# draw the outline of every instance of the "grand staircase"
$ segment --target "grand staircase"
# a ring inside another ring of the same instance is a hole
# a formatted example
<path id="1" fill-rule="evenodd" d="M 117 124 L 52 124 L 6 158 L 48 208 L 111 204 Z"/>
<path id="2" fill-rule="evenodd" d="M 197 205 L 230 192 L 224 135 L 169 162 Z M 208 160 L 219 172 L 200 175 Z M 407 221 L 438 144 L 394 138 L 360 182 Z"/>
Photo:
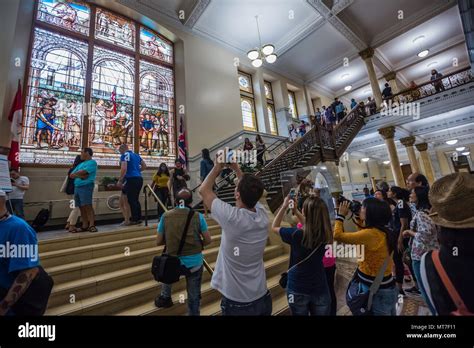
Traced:
<path id="1" fill-rule="evenodd" d="M 187 312 L 185 282 L 184 278 L 173 286 L 173 306 L 166 309 L 155 308 L 154 299 L 159 295 L 161 285 L 153 279 L 150 270 L 153 257 L 162 252 L 162 246 L 156 246 L 156 224 L 148 227 L 141 226 L 129 227 L 107 232 L 89 233 L 80 233 L 60 238 L 40 241 L 39 246 L 41 263 L 53 278 L 55 282 L 46 315 L 183 315 Z M 323 161 L 337 161 L 364 124 L 364 116 L 355 107 L 335 130 L 330 130 L 320 127 L 314 127 L 307 134 L 290 145 L 286 141 L 282 141 L 272 147 L 272 152 L 278 155 L 256 174 L 264 181 L 266 189 L 266 201 L 270 216 L 276 210 L 289 190 L 294 172 Z M 268 287 L 272 295 L 274 315 L 288 314 L 288 305 L 284 291 L 279 285 L 280 274 L 286 270 L 288 265 L 288 248 L 281 243 L 280 239 L 270 235 L 264 254 L 265 267 Z M 202 284 L 201 315 L 220 315 L 220 294 L 210 287 L 210 273 L 204 269 Z M 205 259 L 213 269 L 217 258 L 221 237 L 221 228 L 213 219 L 207 219 L 213 242 L 203 250 Z M 235 187 L 232 181 L 222 180 L 218 185 L 217 196 L 227 202 L 233 203 L 233 192 Z M 202 209 L 202 201 L 195 208 Z"/>

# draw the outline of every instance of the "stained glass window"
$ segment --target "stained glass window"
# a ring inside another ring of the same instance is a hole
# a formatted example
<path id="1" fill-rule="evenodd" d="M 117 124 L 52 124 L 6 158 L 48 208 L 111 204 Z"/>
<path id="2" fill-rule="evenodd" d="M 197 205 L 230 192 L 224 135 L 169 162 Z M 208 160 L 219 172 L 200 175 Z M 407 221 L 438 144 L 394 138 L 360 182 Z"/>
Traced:
<path id="1" fill-rule="evenodd" d="M 289 90 L 288 92 L 289 104 L 290 113 L 293 118 L 298 118 L 298 115 L 296 103 L 296 97 L 294 92 Z"/>
<path id="2" fill-rule="evenodd" d="M 167 42 L 151 31 L 142 27 L 140 30 L 140 51 L 141 53 L 155 58 L 170 64 L 173 63 L 173 49 L 171 45 Z"/>
<path id="3" fill-rule="evenodd" d="M 119 16 L 113 14 L 100 8 L 97 8 L 96 19 L 96 25 L 95 32 L 96 38 L 103 40 L 116 45 L 131 49 L 135 49 L 135 24 L 131 21 Z"/>
<path id="4" fill-rule="evenodd" d="M 22 133 L 20 163 L 70 164 L 83 147 L 88 146 L 94 148 L 94 157 L 100 165 L 117 165 L 119 144 L 128 144 L 131 149 L 147 157 L 148 164 L 153 166 L 163 162 L 172 163 L 176 154 L 176 139 L 174 88 L 173 52 L 172 43 L 130 20 L 112 13 L 94 5 L 77 0 L 38 0 L 38 10 L 35 19 L 27 84 L 27 91 Z M 96 12 L 96 32 L 91 31 L 91 15 Z M 140 28 L 140 48 L 135 43 L 136 28 Z M 143 127 L 152 133 L 150 145 L 148 132 L 144 136 Z M 83 40 L 79 39 L 80 35 L 71 32 L 84 34 Z M 117 46 L 131 50 L 118 50 Z M 134 100 L 138 93 L 141 100 Z M 84 115 L 89 115 L 86 123 Z M 148 117 L 150 122 L 143 122 Z M 86 66 L 91 61 L 91 67 Z"/>
<path id="5" fill-rule="evenodd" d="M 264 82 L 265 95 L 267 99 L 272 101 L 273 99 L 273 95 L 272 90 L 271 83 L 267 81 Z"/>
<path id="6" fill-rule="evenodd" d="M 255 114 L 254 103 L 253 99 L 247 97 L 241 96 L 241 105 L 244 129 L 248 130 L 255 131 L 257 130 L 256 125 Z"/>
<path id="7" fill-rule="evenodd" d="M 83 42 L 37 28 L 34 32 L 34 43 L 31 55 L 31 61 L 28 79 L 28 93 L 26 98 L 25 117 L 23 121 L 22 146 L 21 158 L 22 162 L 37 163 L 69 163 L 81 147 L 82 130 L 82 110 L 84 102 L 85 84 L 85 76 L 87 57 L 87 44 Z"/>
<path id="8" fill-rule="evenodd" d="M 89 33 L 90 9 L 88 5 L 69 0 L 39 0 L 37 16 L 38 20 L 64 28 L 73 31 L 88 35 Z"/>
<path id="9" fill-rule="evenodd" d="M 276 135 L 278 135 L 278 131 L 277 127 L 276 118 L 275 112 L 273 104 L 268 104 L 267 107 L 268 115 L 269 119 L 270 129 L 271 134 Z"/>
<path id="10" fill-rule="evenodd" d="M 170 162 L 176 157 L 176 149 L 174 136 L 175 132 L 174 99 L 174 91 L 173 72 L 171 69 L 158 65 L 142 61 L 140 64 L 140 107 L 139 122 L 140 154 L 152 157 L 146 161 L 148 162 L 157 156 L 162 157 L 167 157 Z M 160 165 L 157 160 L 156 165 Z"/>
<path id="11" fill-rule="evenodd" d="M 247 74 L 240 72 L 239 73 L 239 82 L 240 90 L 244 92 L 250 93 L 252 94 L 253 93 L 252 82 L 251 76 Z"/>

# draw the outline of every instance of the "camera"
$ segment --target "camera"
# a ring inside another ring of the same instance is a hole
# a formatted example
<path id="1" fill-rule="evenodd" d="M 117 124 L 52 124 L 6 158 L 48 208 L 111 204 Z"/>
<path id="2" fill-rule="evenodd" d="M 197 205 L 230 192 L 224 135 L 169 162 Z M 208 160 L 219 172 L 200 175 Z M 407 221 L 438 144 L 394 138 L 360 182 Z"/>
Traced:
<path id="1" fill-rule="evenodd" d="M 348 201 L 349 203 L 349 210 L 355 215 L 359 215 L 360 210 L 362 205 L 359 201 L 352 201 L 348 199 L 343 196 L 340 196 L 337 201 L 338 205 L 339 205 L 345 201 Z"/>

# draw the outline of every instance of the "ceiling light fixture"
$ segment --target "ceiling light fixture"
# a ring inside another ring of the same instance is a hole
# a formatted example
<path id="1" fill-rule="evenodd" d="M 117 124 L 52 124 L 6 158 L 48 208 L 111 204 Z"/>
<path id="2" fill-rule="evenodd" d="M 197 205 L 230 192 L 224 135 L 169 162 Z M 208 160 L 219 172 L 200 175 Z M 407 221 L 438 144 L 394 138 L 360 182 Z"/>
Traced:
<path id="1" fill-rule="evenodd" d="M 367 162 L 371 159 L 369 158 L 362 158 L 361 161 L 363 162 Z"/>
<path id="2" fill-rule="evenodd" d="M 344 89 L 346 91 L 350 91 L 352 89 L 352 85 L 347 85 L 349 86 L 345 86 Z"/>
<path id="3" fill-rule="evenodd" d="M 388 161 L 383 161 L 383 164 L 386 165 L 390 164 L 390 161 L 386 160 Z"/>
<path id="4" fill-rule="evenodd" d="M 351 75 L 347 73 L 342 75 L 341 76 L 342 81 L 343 80 L 347 79 L 347 78 Z"/>
<path id="5" fill-rule="evenodd" d="M 277 59 L 277 56 L 275 52 L 275 46 L 271 44 L 266 44 L 262 46 L 262 44 L 258 19 L 259 15 L 255 16 L 257 27 L 260 48 L 258 48 L 251 50 L 247 53 L 247 57 L 251 60 L 252 65 L 257 68 L 262 67 L 264 60 L 268 63 L 271 64 L 275 63 Z"/>
<path id="6" fill-rule="evenodd" d="M 429 68 L 438 64 L 438 63 L 439 62 L 435 61 L 430 63 L 426 66 Z"/>
<path id="7" fill-rule="evenodd" d="M 446 141 L 446 144 L 451 145 L 455 145 L 458 141 L 457 139 L 454 139 Z"/>
<path id="8" fill-rule="evenodd" d="M 462 152 L 462 155 L 467 156 L 471 153 L 468 151 L 466 152 Z"/>
<path id="9" fill-rule="evenodd" d="M 426 57 L 429 53 L 429 49 L 423 47 L 423 43 L 425 40 L 425 36 L 421 35 L 421 36 L 416 37 L 413 41 L 414 44 L 418 45 L 419 51 L 420 52 L 416 55 L 421 58 Z"/>
<path id="10" fill-rule="evenodd" d="M 463 147 L 458 147 L 457 146 L 456 151 L 460 152 L 465 150 L 465 149 L 464 145 Z"/>

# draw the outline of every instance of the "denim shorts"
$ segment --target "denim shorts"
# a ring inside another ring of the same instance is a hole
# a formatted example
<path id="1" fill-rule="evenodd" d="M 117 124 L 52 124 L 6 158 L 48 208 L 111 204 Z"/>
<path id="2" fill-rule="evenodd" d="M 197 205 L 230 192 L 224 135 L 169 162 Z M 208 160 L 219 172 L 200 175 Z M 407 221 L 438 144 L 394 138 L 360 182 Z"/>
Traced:
<path id="1" fill-rule="evenodd" d="M 92 205 L 93 199 L 94 183 L 90 183 L 92 184 L 88 184 L 81 186 L 76 186 L 74 190 L 74 196 L 75 206 L 80 207 L 86 206 L 88 205 Z"/>

